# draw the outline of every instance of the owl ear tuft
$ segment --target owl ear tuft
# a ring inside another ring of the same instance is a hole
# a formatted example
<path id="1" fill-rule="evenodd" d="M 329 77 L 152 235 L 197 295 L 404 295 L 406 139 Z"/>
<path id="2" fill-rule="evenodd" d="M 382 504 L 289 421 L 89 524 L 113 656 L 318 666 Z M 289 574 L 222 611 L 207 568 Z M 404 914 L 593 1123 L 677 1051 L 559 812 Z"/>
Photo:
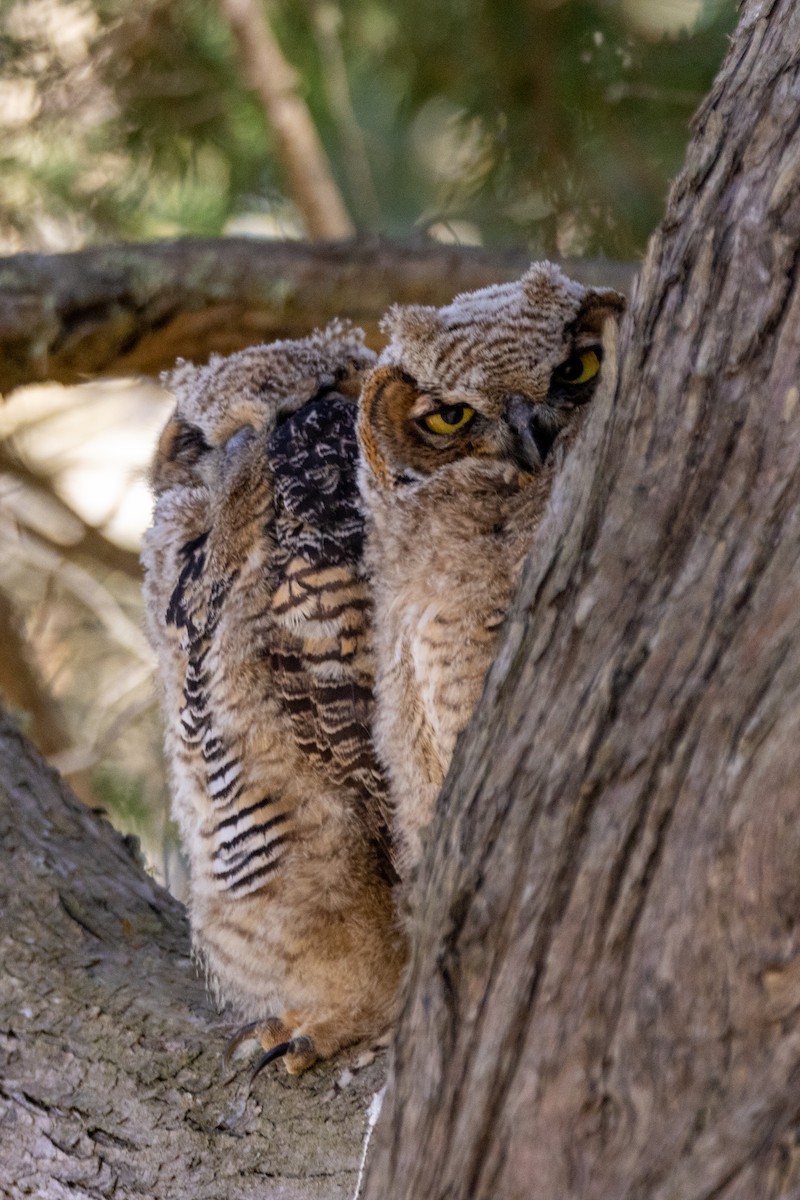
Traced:
<path id="1" fill-rule="evenodd" d="M 593 288 L 588 290 L 579 310 L 575 323 L 576 332 L 591 334 L 601 337 L 606 320 L 610 318 L 619 318 L 627 308 L 627 299 L 620 293 L 608 288 Z"/>
<path id="2" fill-rule="evenodd" d="M 413 305 L 393 305 L 380 321 L 380 329 L 393 341 L 404 341 L 425 338 L 443 328 L 439 310 L 431 306 Z"/>

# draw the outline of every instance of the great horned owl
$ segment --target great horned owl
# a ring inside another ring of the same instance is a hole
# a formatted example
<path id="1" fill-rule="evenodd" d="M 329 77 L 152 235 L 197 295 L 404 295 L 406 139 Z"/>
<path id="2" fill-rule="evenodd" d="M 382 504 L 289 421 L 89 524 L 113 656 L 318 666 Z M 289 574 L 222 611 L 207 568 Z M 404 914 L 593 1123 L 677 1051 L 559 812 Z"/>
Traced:
<path id="1" fill-rule="evenodd" d="M 282 1055 L 291 1074 L 355 1041 L 380 1035 L 391 1023 L 406 951 L 393 914 L 384 781 L 373 752 L 370 731 L 373 677 L 370 647 L 370 604 L 362 556 L 363 527 L 356 482 L 356 403 L 361 373 L 375 361 L 358 331 L 335 324 L 305 340 L 255 347 L 198 369 L 184 364 L 170 378 L 178 403 L 160 441 L 151 475 L 157 504 L 143 550 L 147 626 L 159 663 L 175 812 L 190 859 L 192 936 L 218 992 L 254 1021 L 251 1029 L 271 1057 Z"/>
<path id="2" fill-rule="evenodd" d="M 363 387 L 358 428 L 361 457 L 359 483 L 368 519 L 367 555 L 375 602 L 376 699 L 375 742 L 390 777 L 395 848 L 401 875 L 407 876 L 420 857 L 424 827 L 428 824 L 457 740 L 477 701 L 523 561 L 546 503 L 557 462 L 579 426 L 576 418 L 596 389 L 602 358 L 601 332 L 606 317 L 622 312 L 625 299 L 611 290 L 583 288 L 550 263 L 534 264 L 520 281 L 463 294 L 445 308 L 394 307 L 382 323 L 391 340 Z"/>

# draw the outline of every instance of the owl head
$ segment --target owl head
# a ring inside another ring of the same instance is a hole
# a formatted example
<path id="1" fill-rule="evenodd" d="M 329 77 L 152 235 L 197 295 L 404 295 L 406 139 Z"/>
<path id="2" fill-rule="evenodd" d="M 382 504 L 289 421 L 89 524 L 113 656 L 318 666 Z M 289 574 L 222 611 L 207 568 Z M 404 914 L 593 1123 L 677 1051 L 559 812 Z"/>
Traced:
<path id="1" fill-rule="evenodd" d="M 164 376 L 162 381 L 176 396 L 176 407 L 162 433 L 150 477 L 156 494 L 178 485 L 190 486 L 200 480 L 213 453 L 256 432 L 268 435 L 275 426 L 315 396 L 334 390 L 357 399 L 364 372 L 375 363 L 375 354 L 365 346 L 363 331 L 344 320 L 336 320 L 305 338 L 253 346 L 226 357 L 213 355 L 208 364 L 198 367 L 180 360 L 175 369 Z"/>
<path id="2" fill-rule="evenodd" d="M 588 288 L 566 277 L 556 265 L 545 262 L 532 265 L 521 280 L 459 295 L 447 307 L 394 306 L 383 320 L 382 328 L 390 340 L 362 389 L 359 434 L 365 467 L 378 487 L 392 487 L 426 479 L 448 464 L 466 459 L 498 461 L 513 464 L 523 473 L 539 472 L 560 430 L 568 424 L 571 416 L 591 399 L 599 379 L 602 362 L 602 330 L 606 319 L 625 310 L 625 298 L 611 289 Z"/>

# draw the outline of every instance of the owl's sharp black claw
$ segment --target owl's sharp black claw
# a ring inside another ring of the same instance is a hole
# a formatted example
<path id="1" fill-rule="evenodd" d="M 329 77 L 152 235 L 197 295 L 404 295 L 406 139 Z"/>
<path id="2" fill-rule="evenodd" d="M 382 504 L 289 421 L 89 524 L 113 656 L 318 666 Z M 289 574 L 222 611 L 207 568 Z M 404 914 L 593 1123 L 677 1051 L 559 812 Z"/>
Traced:
<path id="1" fill-rule="evenodd" d="M 250 1080 L 251 1085 L 262 1070 L 271 1062 L 289 1053 L 295 1052 L 295 1040 L 289 1040 L 275 1046 L 263 1055 L 254 1069 L 251 1075 Z"/>
<path id="2" fill-rule="evenodd" d="M 261 1059 L 255 1068 L 251 1076 L 251 1084 L 264 1067 L 274 1060 L 287 1055 L 300 1057 L 301 1061 L 300 1072 L 317 1058 L 312 1039 L 305 1035 L 301 1035 L 273 1047 Z M 286 1067 L 290 1074 L 300 1073 L 296 1070 L 292 1070 L 292 1064 Z"/>

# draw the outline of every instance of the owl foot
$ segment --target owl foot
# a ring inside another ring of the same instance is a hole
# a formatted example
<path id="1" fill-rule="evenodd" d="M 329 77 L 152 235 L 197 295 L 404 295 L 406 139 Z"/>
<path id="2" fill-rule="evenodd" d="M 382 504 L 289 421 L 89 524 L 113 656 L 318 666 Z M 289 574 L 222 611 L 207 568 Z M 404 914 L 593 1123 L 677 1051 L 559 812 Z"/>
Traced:
<path id="1" fill-rule="evenodd" d="M 269 1063 L 284 1057 L 287 1073 L 295 1075 L 301 1074 L 317 1060 L 318 1054 L 312 1038 L 305 1035 L 292 1036 L 291 1031 L 280 1018 L 273 1017 L 261 1022 L 252 1022 L 239 1029 L 227 1046 L 223 1056 L 223 1068 L 229 1070 L 239 1047 L 247 1041 L 258 1040 L 265 1052 L 251 1074 L 251 1083 Z"/>

